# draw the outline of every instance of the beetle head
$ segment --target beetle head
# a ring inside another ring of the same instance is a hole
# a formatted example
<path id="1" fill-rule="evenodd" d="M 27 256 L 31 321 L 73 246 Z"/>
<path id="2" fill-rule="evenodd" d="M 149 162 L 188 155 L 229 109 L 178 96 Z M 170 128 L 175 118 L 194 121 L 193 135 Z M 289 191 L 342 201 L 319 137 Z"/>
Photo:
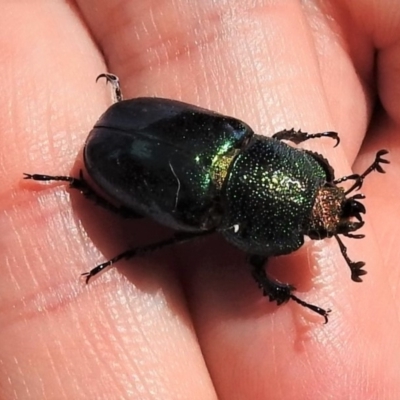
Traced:
<path id="1" fill-rule="evenodd" d="M 362 239 L 363 235 L 352 235 L 351 233 L 361 228 L 364 224 L 362 216 L 366 211 L 365 206 L 359 201 L 366 197 L 361 194 L 357 194 L 351 197 L 346 198 L 344 189 L 336 186 L 324 186 L 318 191 L 310 217 L 307 222 L 305 230 L 305 234 L 312 239 L 318 240 L 334 236 L 340 234 L 350 237 Z"/>

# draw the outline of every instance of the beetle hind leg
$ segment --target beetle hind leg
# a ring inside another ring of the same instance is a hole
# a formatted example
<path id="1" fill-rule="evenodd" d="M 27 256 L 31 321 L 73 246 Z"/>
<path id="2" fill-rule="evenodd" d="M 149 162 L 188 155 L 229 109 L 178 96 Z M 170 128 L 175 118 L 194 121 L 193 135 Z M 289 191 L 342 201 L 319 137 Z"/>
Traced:
<path id="1" fill-rule="evenodd" d="M 263 292 L 263 295 L 268 297 L 271 302 L 276 301 L 278 305 L 285 303 L 292 300 L 301 305 L 324 317 L 326 324 L 328 321 L 328 315 L 331 310 L 325 310 L 317 306 L 308 303 L 300 299 L 292 293 L 295 289 L 292 285 L 279 282 L 268 277 L 268 276 L 265 270 L 265 265 L 268 258 L 255 255 L 251 255 L 250 258 L 250 263 L 253 268 L 252 274 L 258 285 Z"/>
<path id="2" fill-rule="evenodd" d="M 75 189 L 81 192 L 84 197 L 92 201 L 97 205 L 107 210 L 117 214 L 125 218 L 142 218 L 141 215 L 125 207 L 120 206 L 116 206 L 112 204 L 95 192 L 92 188 L 87 182 L 83 175 L 83 171 L 80 169 L 79 178 L 68 176 L 55 176 L 39 174 L 32 174 L 24 173 L 24 179 L 38 181 L 57 181 L 70 183 L 69 184 L 70 189 Z"/>

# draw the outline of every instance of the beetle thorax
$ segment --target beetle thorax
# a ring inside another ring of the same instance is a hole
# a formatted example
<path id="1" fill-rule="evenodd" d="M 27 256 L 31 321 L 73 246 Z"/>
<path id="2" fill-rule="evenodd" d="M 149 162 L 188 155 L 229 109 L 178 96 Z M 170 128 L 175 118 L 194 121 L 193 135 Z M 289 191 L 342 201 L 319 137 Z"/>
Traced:
<path id="1" fill-rule="evenodd" d="M 340 224 L 342 219 L 343 204 L 345 200 L 345 192 L 343 188 L 332 186 L 324 186 L 319 189 L 315 200 L 309 220 L 307 222 L 307 226 L 305 230 L 306 234 L 313 239 L 321 239 L 326 237 L 330 237 L 337 233 Z"/>

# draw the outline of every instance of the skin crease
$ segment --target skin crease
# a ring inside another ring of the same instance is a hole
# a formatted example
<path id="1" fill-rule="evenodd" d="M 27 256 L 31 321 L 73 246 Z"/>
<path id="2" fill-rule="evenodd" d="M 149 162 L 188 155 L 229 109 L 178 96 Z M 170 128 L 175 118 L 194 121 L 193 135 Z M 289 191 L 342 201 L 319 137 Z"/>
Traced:
<path id="1" fill-rule="evenodd" d="M 69 4 L 64 2 L 3 2 L 0 27 L 0 88 L 0 168 L 2 183 L 0 190 L 0 273 L 0 398 L 5 399 L 216 399 L 397 399 L 400 388 L 398 363 L 400 352 L 398 245 L 400 208 L 398 204 L 399 183 L 400 13 L 395 1 L 229 1 L 82 1 Z M 387 175 L 371 174 L 362 188 L 367 209 L 364 240 L 344 239 L 353 261 L 365 260 L 367 273 L 362 284 L 355 284 L 334 240 L 308 243 L 296 253 L 270 261 L 270 270 L 281 280 L 295 284 L 299 298 L 333 311 L 327 326 L 319 316 L 292 302 L 279 307 L 266 301 L 253 282 L 242 254 L 217 238 L 165 250 L 150 257 L 123 262 L 85 287 L 78 275 L 132 245 L 144 244 L 165 236 L 168 232 L 144 221 L 126 221 L 92 205 L 62 185 L 22 181 L 22 173 L 76 174 L 82 165 L 80 151 L 93 124 L 110 103 L 110 93 L 103 80 L 95 85 L 95 77 L 106 70 L 119 75 L 125 97 L 158 96 L 182 100 L 243 119 L 258 133 L 270 136 L 280 129 L 293 127 L 312 132 L 336 130 L 342 142 L 335 150 L 330 139 L 315 140 L 303 145 L 328 157 L 338 176 L 363 171 L 373 160 L 376 150 L 389 149 Z"/>

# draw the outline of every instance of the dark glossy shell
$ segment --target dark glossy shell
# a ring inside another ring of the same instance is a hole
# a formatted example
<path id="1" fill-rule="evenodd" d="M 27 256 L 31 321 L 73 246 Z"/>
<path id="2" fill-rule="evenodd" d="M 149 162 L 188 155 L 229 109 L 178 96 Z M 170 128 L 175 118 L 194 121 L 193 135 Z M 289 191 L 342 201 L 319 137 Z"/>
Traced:
<path id="1" fill-rule="evenodd" d="M 304 232 L 307 219 L 310 215 L 319 188 L 325 184 L 327 176 L 325 171 L 318 161 L 307 153 L 270 138 L 254 135 L 250 142 L 234 160 L 225 188 L 225 208 L 223 226 L 232 226 L 237 224 L 236 229 L 226 230 L 222 232 L 226 239 L 244 251 L 265 256 L 287 254 L 299 248 L 304 243 Z"/>
<path id="2" fill-rule="evenodd" d="M 233 155 L 253 134 L 252 130 L 243 122 L 188 104 L 172 100 L 157 98 L 138 98 L 115 103 L 103 114 L 92 130 L 87 140 L 84 151 L 84 158 L 87 171 L 97 185 L 113 199 L 122 205 L 172 228 L 183 231 L 196 231 L 212 229 L 219 226 L 221 218 L 220 202 L 221 184 L 216 178 L 216 169 L 224 155 Z M 223 173 L 227 174 L 227 164 Z"/>

